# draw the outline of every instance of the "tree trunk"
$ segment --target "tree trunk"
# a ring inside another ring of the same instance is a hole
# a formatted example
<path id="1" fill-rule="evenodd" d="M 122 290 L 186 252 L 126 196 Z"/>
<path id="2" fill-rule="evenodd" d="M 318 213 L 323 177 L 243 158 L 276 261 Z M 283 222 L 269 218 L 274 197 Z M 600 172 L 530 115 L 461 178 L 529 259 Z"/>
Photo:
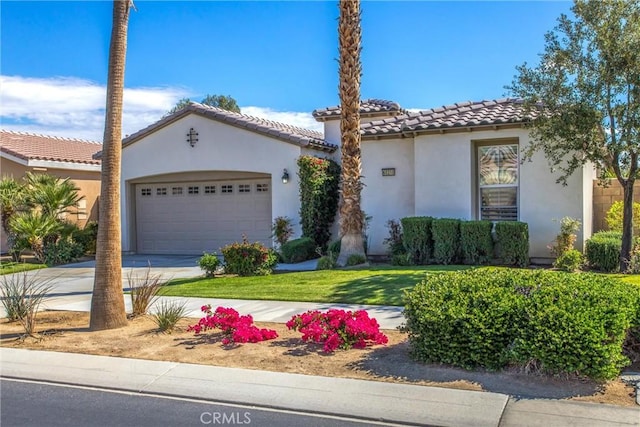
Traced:
<path id="1" fill-rule="evenodd" d="M 633 203 L 634 181 L 633 179 L 627 179 L 623 186 L 623 225 L 622 244 L 620 256 L 620 272 L 626 272 L 629 268 L 631 258 L 631 254 L 633 247 Z"/>
<path id="2" fill-rule="evenodd" d="M 93 294 L 91 303 L 90 330 L 114 329 L 125 326 L 127 322 L 122 284 L 121 238 L 120 189 L 122 119 L 124 78 L 127 38 L 127 30 L 130 7 L 130 0 L 114 0 L 113 13 L 113 22 L 110 47 L 104 136 L 102 156 L 101 189 L 101 198 L 99 208 L 99 221 L 96 252 L 96 264 Z"/>
<path id="3" fill-rule="evenodd" d="M 355 254 L 364 256 L 363 239 L 363 232 L 364 220 L 361 208 L 361 191 L 362 187 L 361 176 L 360 123 L 360 89 L 361 67 L 360 55 L 361 45 L 360 0 L 340 0 L 339 5 L 340 12 L 339 23 L 339 88 L 341 107 L 342 112 L 340 125 L 341 129 L 342 147 L 341 151 L 342 161 L 340 220 L 341 247 L 338 265 L 344 266 L 351 255 Z"/>

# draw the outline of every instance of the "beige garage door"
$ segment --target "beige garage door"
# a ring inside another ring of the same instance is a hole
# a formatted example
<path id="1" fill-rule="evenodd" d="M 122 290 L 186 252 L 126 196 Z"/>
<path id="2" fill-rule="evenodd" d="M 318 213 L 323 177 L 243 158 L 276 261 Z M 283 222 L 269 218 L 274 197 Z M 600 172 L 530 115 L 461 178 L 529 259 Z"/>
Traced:
<path id="1" fill-rule="evenodd" d="M 244 234 L 251 242 L 259 241 L 269 247 L 271 246 L 271 184 L 269 179 L 223 181 L 139 184 L 135 187 L 136 194 L 137 253 L 153 254 L 201 254 L 205 251 L 220 253 L 220 248 L 228 244 L 241 240 Z"/>

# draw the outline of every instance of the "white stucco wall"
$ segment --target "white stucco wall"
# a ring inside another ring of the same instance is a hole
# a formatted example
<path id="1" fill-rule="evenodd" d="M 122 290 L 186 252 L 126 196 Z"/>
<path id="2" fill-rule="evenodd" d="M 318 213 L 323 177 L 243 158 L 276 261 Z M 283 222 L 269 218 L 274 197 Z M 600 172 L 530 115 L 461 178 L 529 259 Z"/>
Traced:
<path id="1" fill-rule="evenodd" d="M 134 250 L 132 236 L 135 232 L 131 212 L 136 199 L 130 193 L 131 187 L 128 182 L 156 175 L 194 171 L 255 172 L 272 175 L 272 217 L 287 216 L 294 219 L 298 218 L 299 204 L 298 182 L 296 161 L 302 152 L 299 146 L 191 114 L 167 126 L 124 148 L 122 159 L 122 231 L 123 251 Z M 193 148 L 186 141 L 186 134 L 192 126 L 198 134 L 198 141 Z M 290 178 L 288 184 L 283 184 L 281 179 L 284 168 L 288 170 Z M 296 234 L 300 233 L 298 221 L 294 220 Z"/>
<path id="2" fill-rule="evenodd" d="M 372 216 L 368 232 L 369 238 L 369 253 L 375 255 L 384 255 L 387 251 L 387 247 L 382 242 L 388 236 L 387 221 L 391 219 L 399 220 L 404 217 L 413 216 L 415 210 L 414 203 L 414 143 L 412 137 L 404 139 L 382 140 L 366 140 L 361 143 L 363 180 L 364 186 L 362 196 L 362 207 L 366 214 Z M 382 176 L 382 168 L 395 168 L 395 176 Z"/>

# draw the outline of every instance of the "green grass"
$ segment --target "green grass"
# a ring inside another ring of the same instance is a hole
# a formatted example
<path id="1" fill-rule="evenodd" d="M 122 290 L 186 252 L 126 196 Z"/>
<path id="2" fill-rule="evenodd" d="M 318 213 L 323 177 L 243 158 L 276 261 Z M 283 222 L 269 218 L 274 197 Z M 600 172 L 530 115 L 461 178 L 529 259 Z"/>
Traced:
<path id="1" fill-rule="evenodd" d="M 48 266 L 41 264 L 23 263 L 9 262 L 0 262 L 0 275 L 15 273 L 25 271 L 33 270 L 42 268 L 46 268 Z"/>
<path id="2" fill-rule="evenodd" d="M 614 274 L 608 274 L 606 275 L 610 277 L 619 279 L 625 282 L 631 283 L 640 286 L 640 275 L 636 274 L 622 274 L 616 273 Z"/>
<path id="3" fill-rule="evenodd" d="M 191 297 L 290 301 L 384 305 L 403 306 L 403 291 L 411 288 L 419 282 L 428 271 L 451 271 L 469 268 L 468 266 L 417 266 L 409 267 L 376 266 L 359 269 L 311 271 L 305 272 L 278 273 L 268 276 L 246 277 L 228 277 L 183 279 L 171 281 L 162 291 L 161 295 Z"/>

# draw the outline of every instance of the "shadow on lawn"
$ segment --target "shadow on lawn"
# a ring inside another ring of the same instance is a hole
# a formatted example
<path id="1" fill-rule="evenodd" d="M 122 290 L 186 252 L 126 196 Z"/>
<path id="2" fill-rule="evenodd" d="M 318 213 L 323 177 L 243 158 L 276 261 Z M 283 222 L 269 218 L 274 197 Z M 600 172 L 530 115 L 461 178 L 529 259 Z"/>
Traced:
<path id="1" fill-rule="evenodd" d="M 361 360 L 352 364 L 351 368 L 364 370 L 381 377 L 397 377 L 412 381 L 444 382 L 465 381 L 478 384 L 486 391 L 508 394 L 518 398 L 543 398 L 560 399 L 594 394 L 602 389 L 602 385 L 594 381 L 575 379 L 559 378 L 542 375 L 528 375 L 516 372 L 503 371 L 493 372 L 478 370 L 471 371 L 445 365 L 425 364 L 412 360 L 409 355 L 409 343 L 405 341 L 398 344 L 375 349 Z"/>

